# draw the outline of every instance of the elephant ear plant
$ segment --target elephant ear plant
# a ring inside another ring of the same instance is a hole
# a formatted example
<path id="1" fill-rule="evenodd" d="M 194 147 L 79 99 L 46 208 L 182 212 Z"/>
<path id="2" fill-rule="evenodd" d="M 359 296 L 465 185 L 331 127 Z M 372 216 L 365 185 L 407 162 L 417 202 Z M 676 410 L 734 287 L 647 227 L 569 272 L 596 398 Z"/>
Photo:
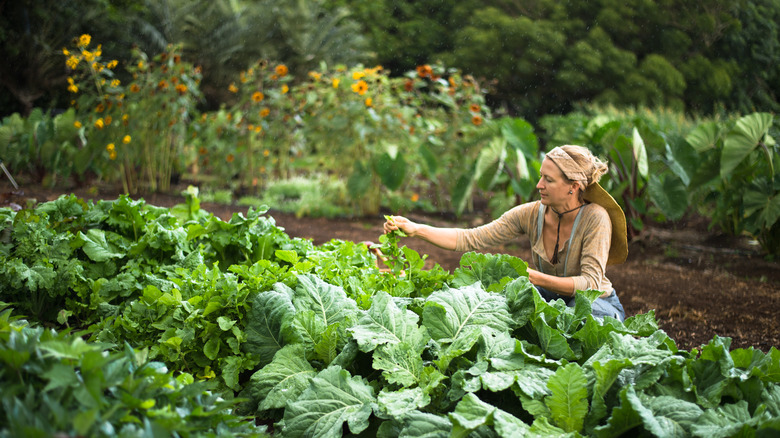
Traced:
<path id="1" fill-rule="evenodd" d="M 711 210 L 712 224 L 733 235 L 745 233 L 754 236 L 768 254 L 774 257 L 780 256 L 780 169 L 777 165 L 779 158 L 780 148 L 774 139 L 777 135 L 778 126 L 773 115 L 766 113 L 754 113 L 740 118 L 734 122 L 710 123 L 700 125 L 686 137 L 687 142 L 700 154 L 702 164 L 692 183 L 693 188 L 703 193 L 703 198 Z"/>

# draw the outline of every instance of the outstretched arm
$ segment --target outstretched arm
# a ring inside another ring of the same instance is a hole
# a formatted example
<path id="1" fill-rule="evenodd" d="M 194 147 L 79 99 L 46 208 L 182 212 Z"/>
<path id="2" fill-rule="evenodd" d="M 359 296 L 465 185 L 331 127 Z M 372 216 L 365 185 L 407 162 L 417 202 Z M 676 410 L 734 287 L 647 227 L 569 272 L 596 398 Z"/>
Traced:
<path id="1" fill-rule="evenodd" d="M 402 216 L 393 216 L 384 223 L 384 233 L 396 230 L 402 230 L 407 236 L 420 238 L 432 244 L 445 249 L 452 250 L 456 249 L 458 228 L 442 228 L 416 223 Z"/>

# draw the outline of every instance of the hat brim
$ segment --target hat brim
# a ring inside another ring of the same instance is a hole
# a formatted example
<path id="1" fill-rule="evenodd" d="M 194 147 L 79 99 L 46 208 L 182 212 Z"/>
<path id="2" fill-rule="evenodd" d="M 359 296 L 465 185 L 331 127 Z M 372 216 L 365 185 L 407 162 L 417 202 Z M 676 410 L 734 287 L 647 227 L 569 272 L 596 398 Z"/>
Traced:
<path id="1" fill-rule="evenodd" d="M 623 263 L 626 259 L 628 254 L 627 235 L 627 226 L 624 212 L 612 196 L 602 187 L 597 183 L 593 183 L 587 187 L 582 196 L 586 201 L 600 205 L 605 208 L 609 216 L 612 226 L 611 242 L 607 264 L 610 265 Z"/>

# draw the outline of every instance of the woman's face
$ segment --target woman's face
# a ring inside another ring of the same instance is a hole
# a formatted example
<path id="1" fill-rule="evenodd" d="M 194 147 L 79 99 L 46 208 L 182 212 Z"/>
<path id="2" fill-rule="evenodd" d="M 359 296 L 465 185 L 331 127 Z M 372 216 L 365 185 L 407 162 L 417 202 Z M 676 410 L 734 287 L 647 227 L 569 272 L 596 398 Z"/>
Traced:
<path id="1" fill-rule="evenodd" d="M 555 163 L 548 159 L 544 159 L 541 168 L 541 177 L 536 186 L 541 196 L 541 202 L 545 205 L 550 205 L 554 207 L 566 205 L 567 202 L 573 199 L 574 194 L 569 194 L 569 191 L 573 191 L 575 183 L 567 181 L 561 170 Z"/>

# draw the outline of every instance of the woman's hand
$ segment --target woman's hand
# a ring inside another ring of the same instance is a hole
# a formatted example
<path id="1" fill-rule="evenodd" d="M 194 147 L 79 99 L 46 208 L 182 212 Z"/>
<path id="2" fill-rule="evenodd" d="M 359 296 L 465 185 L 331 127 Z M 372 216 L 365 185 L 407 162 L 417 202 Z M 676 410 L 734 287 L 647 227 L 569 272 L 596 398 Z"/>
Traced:
<path id="1" fill-rule="evenodd" d="M 392 231 L 399 230 L 403 232 L 408 236 L 412 237 L 416 236 L 419 225 L 402 216 L 392 216 L 383 224 L 384 234 Z"/>

